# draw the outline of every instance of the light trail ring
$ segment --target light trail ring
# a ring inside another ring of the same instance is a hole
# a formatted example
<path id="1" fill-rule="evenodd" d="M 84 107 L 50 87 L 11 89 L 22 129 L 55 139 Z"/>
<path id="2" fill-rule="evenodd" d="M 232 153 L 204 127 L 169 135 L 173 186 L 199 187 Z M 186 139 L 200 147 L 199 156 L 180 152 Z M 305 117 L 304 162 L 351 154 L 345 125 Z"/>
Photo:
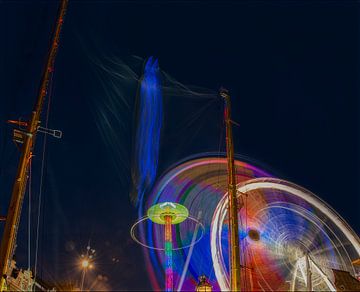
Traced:
<path id="1" fill-rule="evenodd" d="M 319 263 L 324 271 L 331 270 L 332 266 L 326 267 L 330 262 L 336 269 L 340 269 L 356 274 L 354 268 L 351 264 L 352 260 L 360 256 L 360 241 L 357 235 L 340 215 L 322 200 L 309 191 L 295 184 L 283 180 L 271 178 L 257 178 L 237 185 L 238 195 L 245 194 L 250 197 L 245 197 L 249 205 L 249 210 L 242 210 L 246 215 L 248 211 L 253 215 L 245 217 L 252 222 L 248 227 L 252 224 L 259 228 L 263 227 L 263 232 L 267 237 L 256 242 L 246 243 L 246 249 L 251 252 L 249 258 L 254 264 L 254 268 L 261 279 L 262 286 L 269 290 L 275 290 L 271 285 L 274 275 L 284 276 L 291 281 L 293 287 L 295 287 L 297 268 L 302 266 L 297 250 L 290 240 L 301 239 L 298 243 L 306 242 L 312 249 L 311 255 L 315 263 Z M 227 195 L 225 195 L 215 210 L 211 227 L 211 253 L 217 280 L 221 290 L 225 291 L 229 290 L 229 281 L 227 269 L 225 263 L 226 256 L 222 255 L 222 230 L 227 214 Z M 290 269 L 284 265 L 295 261 L 297 264 Z M 264 205 L 258 205 L 262 199 Z M 293 220 L 301 217 L 301 221 Z M 264 259 L 270 260 L 264 264 Z M 329 285 L 327 290 L 332 290 Z M 267 281 L 264 276 L 269 277 Z M 288 217 L 291 213 L 293 217 Z M 293 230 L 292 226 L 297 226 Z M 292 275 L 292 280 L 288 277 Z M 285 244 L 289 241 L 289 245 Z"/>
<path id="2" fill-rule="evenodd" d="M 151 220 L 148 216 L 144 216 L 134 223 L 132 227 L 131 226 L 130 234 L 133 240 L 144 247 L 154 250 L 164 251 L 166 249 L 153 246 L 150 246 L 145 243 L 140 241 L 135 235 L 135 231 L 138 225 L 147 220 Z M 199 225 L 202 231 L 201 234 L 197 240 L 192 243 L 185 245 L 181 247 L 174 248 L 171 250 L 180 250 L 188 248 L 196 244 L 201 240 L 205 233 L 205 228 L 203 224 L 197 219 L 189 215 L 185 218 L 194 222 L 198 225 Z"/>

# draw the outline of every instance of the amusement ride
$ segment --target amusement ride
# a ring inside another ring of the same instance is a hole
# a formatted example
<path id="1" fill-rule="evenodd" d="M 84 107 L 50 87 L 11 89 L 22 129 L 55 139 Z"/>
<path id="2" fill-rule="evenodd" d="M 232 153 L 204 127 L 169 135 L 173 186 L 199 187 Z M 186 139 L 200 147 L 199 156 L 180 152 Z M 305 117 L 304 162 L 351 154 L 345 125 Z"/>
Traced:
<path id="1" fill-rule="evenodd" d="M 279 178 L 235 156 L 233 143 L 230 94 L 227 90 L 221 89 L 219 94 L 224 104 L 224 119 L 226 130 L 226 155 L 206 154 L 177 164 L 158 179 L 150 190 L 140 210 L 148 210 L 134 224 L 130 231 L 131 237 L 143 247 L 145 263 L 152 286 L 155 290 L 178 291 L 184 290 L 211 291 L 320 291 L 355 290 L 360 287 L 358 279 L 359 273 L 360 241 L 358 236 L 339 214 L 313 193 L 297 185 Z M 40 91 L 29 121 L 9 121 L 14 127 L 14 141 L 20 146 L 21 154 L 7 215 L 0 218 L 5 224 L 0 249 L 1 291 L 8 289 L 18 227 L 36 135 L 40 132 L 60 138 L 60 131 L 40 127 L 40 117 L 54 67 L 61 31 L 68 0 L 62 0 L 48 57 L 41 84 Z M 82 263 L 83 271 L 81 284 L 83 288 L 86 270 L 90 265 L 90 245 Z M 157 62 L 153 62 L 149 70 L 156 70 Z M 338 282 L 340 274 L 349 280 Z"/>

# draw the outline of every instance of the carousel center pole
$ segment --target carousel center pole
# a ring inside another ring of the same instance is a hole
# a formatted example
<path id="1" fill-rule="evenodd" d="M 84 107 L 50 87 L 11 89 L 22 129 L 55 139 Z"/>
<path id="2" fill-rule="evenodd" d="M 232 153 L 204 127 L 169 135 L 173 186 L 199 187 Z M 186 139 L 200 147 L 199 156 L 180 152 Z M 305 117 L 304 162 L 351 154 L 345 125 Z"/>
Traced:
<path id="1" fill-rule="evenodd" d="M 165 275 L 165 291 L 170 292 L 174 290 L 173 281 L 173 260 L 172 253 L 173 249 L 172 234 L 172 226 L 180 223 L 187 219 L 189 215 L 187 208 L 177 203 L 169 202 L 164 202 L 155 205 L 151 207 L 148 211 L 148 216 L 151 221 L 157 224 L 164 225 L 165 231 L 164 229 L 165 259 L 164 263 Z"/>

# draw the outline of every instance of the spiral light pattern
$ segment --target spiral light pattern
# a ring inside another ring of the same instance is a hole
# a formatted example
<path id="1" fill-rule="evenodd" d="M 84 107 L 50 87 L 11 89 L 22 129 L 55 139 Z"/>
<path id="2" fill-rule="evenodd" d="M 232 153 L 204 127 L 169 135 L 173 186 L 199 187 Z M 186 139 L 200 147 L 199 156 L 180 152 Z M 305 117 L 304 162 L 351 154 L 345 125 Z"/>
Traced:
<path id="1" fill-rule="evenodd" d="M 309 191 L 294 184 L 282 180 L 271 178 L 260 178 L 244 182 L 238 185 L 238 195 L 243 197 L 244 204 L 239 213 L 240 222 L 242 222 L 241 231 L 244 235 L 241 239 L 242 285 L 244 290 L 267 290 L 271 291 L 284 290 L 307 290 L 306 256 L 309 258 L 312 275 L 311 283 L 313 291 L 335 290 L 332 268 L 349 271 L 353 276 L 356 272 L 350 262 L 360 256 L 360 242 L 358 237 L 341 217 L 324 202 Z M 225 195 L 215 211 L 211 229 L 211 243 L 212 257 L 217 280 L 222 291 L 229 290 L 229 282 L 227 269 L 227 227 L 225 223 L 227 212 L 227 199 Z M 259 236 L 257 240 L 252 240 L 249 232 L 255 230 Z"/>
<path id="2" fill-rule="evenodd" d="M 339 215 L 320 199 L 310 192 L 294 184 L 274 178 L 266 172 L 245 162 L 236 161 L 236 174 L 239 191 L 243 193 L 242 197 L 243 205 L 239 212 L 240 225 L 239 229 L 241 249 L 241 284 L 243 290 L 305 290 L 307 285 L 306 264 L 308 259 L 312 275 L 313 290 L 333 290 L 333 281 L 332 268 L 349 271 L 353 276 L 356 272 L 350 262 L 360 255 L 359 238 Z M 176 289 L 186 266 L 185 280 L 182 286 L 182 290 L 194 290 L 198 277 L 203 274 L 207 276 L 214 290 L 228 290 L 229 285 L 228 272 L 228 254 L 227 201 L 225 195 L 227 191 L 227 171 L 225 158 L 206 157 L 192 160 L 176 166 L 168 171 L 157 182 L 146 204 L 145 208 L 161 202 L 171 201 L 184 205 L 194 217 L 204 225 L 205 233 L 200 241 L 190 253 L 190 248 L 174 251 L 173 255 L 174 269 L 173 280 Z M 162 251 L 144 249 L 148 272 L 154 289 L 160 289 L 164 280 L 163 257 Z M 174 247 L 190 245 L 197 224 L 195 220 L 188 220 L 176 226 L 174 230 Z M 151 225 L 141 231 L 142 239 L 150 245 L 162 247 L 163 235 Z M 186 261 L 189 254 L 191 255 L 190 261 Z"/>

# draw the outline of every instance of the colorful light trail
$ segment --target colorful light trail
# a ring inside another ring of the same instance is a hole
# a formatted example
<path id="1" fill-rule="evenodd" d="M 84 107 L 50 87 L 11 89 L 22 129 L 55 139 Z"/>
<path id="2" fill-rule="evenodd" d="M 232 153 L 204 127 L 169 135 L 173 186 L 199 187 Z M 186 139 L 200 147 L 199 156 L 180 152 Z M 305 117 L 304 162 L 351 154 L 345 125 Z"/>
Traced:
<path id="1" fill-rule="evenodd" d="M 177 203 L 167 202 L 163 202 L 158 204 L 157 204 L 148 209 L 147 216 L 139 220 L 131 229 L 131 235 L 134 240 L 139 243 L 143 245 L 142 242 L 137 239 L 134 233 L 134 231 L 137 225 L 147 219 L 156 224 L 160 225 L 164 225 L 164 242 L 165 258 L 164 262 L 165 278 L 165 291 L 173 291 L 174 287 L 173 278 L 173 244 L 172 227 L 185 221 L 189 217 L 189 213 L 187 208 Z M 145 245 L 143 246 L 150 247 Z"/>
<path id="2" fill-rule="evenodd" d="M 305 261 L 307 255 L 309 255 L 314 270 L 312 287 L 314 291 L 333 290 L 333 275 L 332 268 L 348 271 L 352 274 L 357 274 L 351 263 L 351 258 L 359 258 L 360 242 L 356 234 L 338 214 L 323 201 L 309 191 L 299 186 L 286 181 L 272 178 L 258 178 L 238 185 L 238 191 L 247 195 L 245 208 L 240 211 L 239 216 L 242 220 L 247 222 L 245 231 L 254 228 L 259 231 L 260 241 L 254 241 L 246 235 L 241 241 L 242 245 L 247 247 L 242 259 L 243 265 L 248 265 L 252 270 L 243 280 L 248 283 L 248 287 L 256 290 L 268 287 L 264 290 L 290 290 L 292 286 L 295 291 L 307 289 Z M 211 244 L 212 258 L 217 280 L 222 291 L 229 289 L 229 284 L 226 257 L 227 243 L 221 239 L 227 231 L 224 223 L 227 215 L 227 200 L 225 196 L 219 203 L 215 211 L 211 228 Z"/>
<path id="3" fill-rule="evenodd" d="M 164 217 L 165 223 L 165 274 L 166 276 L 165 291 L 172 291 L 173 289 L 173 273 L 172 252 L 172 217 L 167 215 Z"/>
<path id="4" fill-rule="evenodd" d="M 243 290 L 280 290 L 306 290 L 306 255 L 308 255 L 313 272 L 312 279 L 312 289 L 317 290 L 332 290 L 332 267 L 348 271 L 353 275 L 359 272 L 350 262 L 359 257 L 359 238 L 333 209 L 309 191 L 294 184 L 271 177 L 268 173 L 245 162 L 235 161 L 238 190 L 247 194 L 244 198 L 244 207 L 239 211 L 240 227 L 239 231 L 242 248 L 241 263 L 243 267 L 241 281 Z M 225 200 L 227 188 L 226 158 L 205 157 L 185 162 L 171 169 L 157 182 L 148 201 L 149 206 L 166 201 L 177 202 L 187 207 L 190 213 L 195 214 L 202 210 L 201 220 L 205 228 L 203 240 L 193 248 L 190 261 L 186 266 L 190 249 L 173 250 L 173 282 L 175 286 L 179 283 L 185 265 L 187 270 L 183 285 L 184 290 L 194 289 L 198 277 L 203 274 L 207 275 L 214 291 L 224 291 L 229 289 L 228 276 L 227 204 Z M 161 259 L 160 253 L 156 250 L 146 250 L 145 255 L 148 270 L 154 287 L 161 281 L 165 271 Z M 190 220 L 174 227 L 173 234 L 176 239 L 176 244 L 182 246 L 190 242 L 195 225 Z M 147 232 L 142 235 L 146 243 L 150 242 L 156 246 L 163 242 L 163 234 L 155 232 Z"/>
<path id="5" fill-rule="evenodd" d="M 145 192 L 151 189 L 155 179 L 158 165 L 160 141 L 163 118 L 163 110 L 162 89 L 160 71 L 158 64 L 158 60 L 150 57 L 145 64 L 144 73 L 140 81 L 140 89 L 139 104 L 137 118 L 137 124 L 135 151 L 135 161 L 132 172 L 133 184 L 135 189 L 132 195 L 135 202 L 139 208 L 139 214 L 142 214 L 143 200 Z"/>
<path id="6" fill-rule="evenodd" d="M 166 201 L 176 202 L 180 203 L 188 208 L 190 214 L 198 214 L 202 209 L 201 222 L 204 226 L 204 232 L 199 232 L 196 242 L 203 236 L 203 239 L 191 249 L 187 249 L 186 246 L 190 246 L 193 234 L 196 228 L 197 222 L 193 220 L 188 220 L 177 226 L 173 230 L 177 245 L 184 248 L 180 250 L 174 247 L 173 252 L 174 271 L 173 272 L 174 283 L 176 287 L 180 282 L 181 275 L 185 272 L 185 278 L 181 288 L 184 290 L 191 290 L 195 287 L 200 275 L 205 274 L 209 276 L 209 280 L 213 284 L 215 290 L 219 289 L 212 266 L 212 262 L 210 248 L 210 229 L 212 217 L 218 203 L 226 192 L 227 186 L 227 176 L 226 159 L 215 157 L 209 157 L 192 160 L 181 164 L 167 172 L 155 185 L 149 199 L 146 203 L 148 208 L 155 204 Z M 144 251 L 148 272 L 154 288 L 161 287 L 162 278 L 164 274 L 164 270 L 159 252 L 155 249 Z M 236 161 L 237 178 L 239 182 L 258 177 L 270 176 L 266 172 L 247 163 Z M 147 225 L 149 228 L 144 228 L 143 233 L 138 236 L 146 243 L 158 247 L 162 245 L 163 239 L 163 234 L 153 230 L 152 226 Z M 189 253 L 191 253 L 191 258 L 189 264 L 185 265 Z M 183 267 L 187 267 L 187 271 L 183 271 Z"/>

